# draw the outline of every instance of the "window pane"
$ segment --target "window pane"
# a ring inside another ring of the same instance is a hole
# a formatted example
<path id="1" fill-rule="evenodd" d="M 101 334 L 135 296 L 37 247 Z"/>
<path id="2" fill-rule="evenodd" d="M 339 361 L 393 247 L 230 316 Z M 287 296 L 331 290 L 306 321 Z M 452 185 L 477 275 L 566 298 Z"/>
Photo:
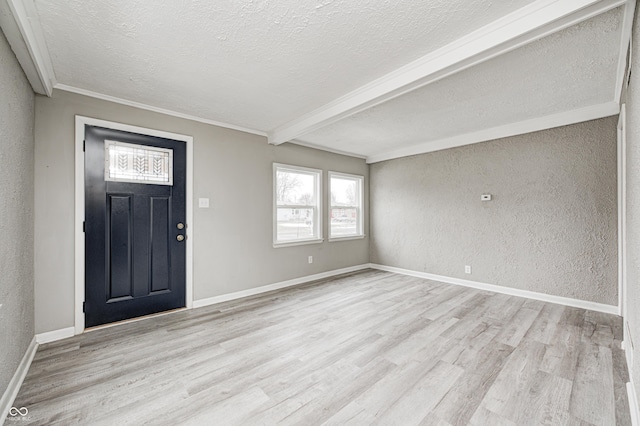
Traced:
<path id="1" fill-rule="evenodd" d="M 294 172 L 295 171 L 278 170 L 276 180 L 276 193 L 277 205 L 305 205 L 307 206 L 316 204 L 315 185 L 315 176 L 311 174 Z"/>
<path id="2" fill-rule="evenodd" d="M 336 177 L 331 177 L 331 206 L 355 206 L 359 205 L 360 197 L 358 191 L 358 182 L 353 179 L 348 179 Z"/>
<path id="3" fill-rule="evenodd" d="M 173 165 L 173 151 L 170 149 L 105 140 L 105 181 L 111 181 L 128 182 L 149 184 L 166 185 L 173 185 L 172 167 Z"/>
<path id="4" fill-rule="evenodd" d="M 314 241 L 322 239 L 322 219 L 318 217 L 321 207 L 321 181 L 322 171 L 303 167 L 274 164 L 274 183 L 275 217 L 274 246 L 280 244 L 295 243 L 299 241 Z"/>
<path id="5" fill-rule="evenodd" d="M 358 224 L 358 211 L 354 208 L 332 208 L 330 221 L 331 223 L 331 236 L 335 237 L 355 235 L 359 235 Z"/>
<path id="6" fill-rule="evenodd" d="M 305 208 L 296 209 L 286 208 L 277 208 L 277 241 L 292 241 L 302 239 L 311 239 L 315 237 L 314 232 L 315 227 L 314 224 L 313 209 Z"/>
<path id="7" fill-rule="evenodd" d="M 329 214 L 330 228 L 329 237 L 334 238 L 363 236 L 363 219 L 362 215 L 363 185 L 363 176 L 358 176 L 344 175 L 339 173 L 329 172 L 330 180 L 330 205 Z"/>

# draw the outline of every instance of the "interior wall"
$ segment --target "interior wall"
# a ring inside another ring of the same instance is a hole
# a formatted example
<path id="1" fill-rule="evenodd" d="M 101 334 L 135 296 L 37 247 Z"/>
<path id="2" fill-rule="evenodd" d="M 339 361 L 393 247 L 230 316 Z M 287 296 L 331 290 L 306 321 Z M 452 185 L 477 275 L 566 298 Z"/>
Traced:
<path id="1" fill-rule="evenodd" d="M 636 387 L 636 394 L 640 396 L 640 367 L 638 363 L 640 359 L 640 228 L 640 82 L 640 17 L 636 10 L 634 26 L 632 37 L 632 71 L 626 96 L 626 224 L 626 255 L 627 287 L 626 304 L 629 308 L 625 318 L 625 350 L 632 352 L 626 357 L 633 359 L 633 364 L 629 366 L 631 376 Z"/>
<path id="2" fill-rule="evenodd" d="M 322 169 L 326 201 L 326 171 L 331 170 L 364 175 L 368 186 L 368 167 L 364 160 L 325 152 L 290 144 L 271 146 L 263 137 L 152 112 L 62 91 L 55 91 L 52 98 L 38 96 L 36 100 L 35 238 L 36 242 L 35 282 L 36 300 L 36 332 L 40 333 L 74 326 L 74 172 L 75 114 L 153 129 L 194 136 L 194 224 L 188 224 L 188 237 L 193 239 L 194 301 L 337 269 L 368 263 L 368 239 L 317 244 L 275 249 L 272 244 L 272 162 L 278 162 Z M 210 209 L 198 209 L 198 198 L 210 198 Z M 308 264 L 307 258 L 312 255 L 314 264 Z M 326 225 L 326 207 L 323 213 Z"/>
<path id="3" fill-rule="evenodd" d="M 377 163 L 371 166 L 371 261 L 378 264 L 611 305 L 617 305 L 617 180 L 616 133 L 617 117 L 602 119 L 488 142 Z M 492 201 L 481 201 L 481 194 L 492 194 Z M 465 274 L 465 265 L 471 265 L 471 274 Z"/>
<path id="4" fill-rule="evenodd" d="M 34 94 L 25 76 L 4 36 L 0 30 L 0 115 L 0 219 L 0 233 L 4 242 L 0 245 L 0 365 L 0 396 L 3 394 L 34 336 L 34 281 L 33 277 L 34 259 L 33 213 L 34 185 L 34 137 L 33 133 L 34 113 Z"/>

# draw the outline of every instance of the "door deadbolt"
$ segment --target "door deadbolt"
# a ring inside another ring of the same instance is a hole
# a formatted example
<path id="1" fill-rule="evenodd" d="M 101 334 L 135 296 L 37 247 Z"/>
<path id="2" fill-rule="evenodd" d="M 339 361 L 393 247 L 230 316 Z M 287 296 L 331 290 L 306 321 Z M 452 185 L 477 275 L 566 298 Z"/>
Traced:
<path id="1" fill-rule="evenodd" d="M 180 230 L 184 229 L 185 225 L 183 223 L 179 223 L 176 226 L 178 227 L 176 228 Z"/>
<path id="2" fill-rule="evenodd" d="M 182 241 L 185 239 L 184 235 L 177 235 L 177 238 L 176 236 L 177 241 L 181 242 Z"/>

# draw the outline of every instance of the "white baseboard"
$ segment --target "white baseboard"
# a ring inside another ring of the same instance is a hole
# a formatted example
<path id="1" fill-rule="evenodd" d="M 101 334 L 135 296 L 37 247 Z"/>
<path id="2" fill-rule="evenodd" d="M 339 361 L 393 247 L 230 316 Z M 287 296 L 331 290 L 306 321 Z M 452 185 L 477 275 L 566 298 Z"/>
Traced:
<path id="1" fill-rule="evenodd" d="M 630 344 L 629 345 L 625 339 L 621 343 L 621 348 L 624 350 L 625 354 L 626 361 L 628 369 L 631 370 L 633 367 L 633 349 Z"/>
<path id="2" fill-rule="evenodd" d="M 630 414 L 632 426 L 640 426 L 640 413 L 638 405 L 634 382 L 630 371 L 629 373 L 630 381 L 626 384 L 628 400 L 629 402 Z"/>
<path id="3" fill-rule="evenodd" d="M 34 336 L 23 357 L 0 401 L 0 425 L 2 425 L 6 419 L 25 378 L 38 347 L 37 339 Z"/>
<path id="4" fill-rule="evenodd" d="M 40 333 L 35 336 L 38 344 L 42 344 L 51 342 L 55 341 L 74 336 L 75 334 L 75 327 L 68 327 L 66 328 L 57 330 L 49 331 L 51 332 Z"/>
<path id="5" fill-rule="evenodd" d="M 370 268 L 370 264 L 364 264 L 355 266 L 339 269 L 302 277 L 276 283 L 236 292 L 218 296 L 193 301 L 193 307 L 197 308 L 255 295 L 305 283 L 338 275 L 362 270 Z"/>
<path id="6" fill-rule="evenodd" d="M 275 290 L 329 277 L 346 273 L 353 272 L 369 268 L 370 264 L 364 264 L 351 267 L 344 268 L 285 281 L 255 288 L 223 295 L 204 299 L 196 300 L 193 303 L 193 308 L 201 307 L 237 299 Z M 75 334 L 75 327 L 68 327 L 66 328 L 38 334 L 36 336 L 37 343 L 40 344 L 48 343 L 74 336 Z M 132 319 L 134 320 L 146 319 L 147 317 Z"/>
<path id="7" fill-rule="evenodd" d="M 594 302 L 552 295 L 525 290 L 517 289 L 474 281 L 421 272 L 394 267 L 376 264 L 370 264 L 370 268 L 406 275 L 468 287 L 499 293 L 569 306 L 606 313 L 618 315 L 618 307 Z"/>
<path id="8" fill-rule="evenodd" d="M 625 340 L 621 341 L 621 346 L 624 351 L 629 375 L 629 382 L 626 383 L 627 394 L 628 398 L 632 426 L 640 426 L 640 407 L 638 407 L 638 402 L 635 383 L 634 383 L 632 370 L 633 370 L 633 346 L 627 342 L 626 329 L 625 327 Z M 626 328 L 626 321 L 625 326 Z"/>

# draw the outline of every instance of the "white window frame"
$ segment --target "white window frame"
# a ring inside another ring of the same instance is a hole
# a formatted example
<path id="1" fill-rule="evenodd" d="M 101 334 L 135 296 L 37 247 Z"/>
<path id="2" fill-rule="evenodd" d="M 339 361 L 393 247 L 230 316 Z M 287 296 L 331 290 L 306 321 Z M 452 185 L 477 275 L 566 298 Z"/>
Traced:
<path id="1" fill-rule="evenodd" d="M 304 167 L 278 163 L 273 163 L 273 238 L 273 247 L 276 248 L 310 244 L 322 243 L 324 241 L 323 234 L 322 200 L 323 196 L 322 187 L 323 177 L 323 170 Z M 310 175 L 314 176 L 315 180 L 316 203 L 313 205 L 277 205 L 277 170 L 281 170 Z M 281 241 L 278 240 L 277 223 L 277 216 L 278 208 L 303 209 L 310 209 L 313 211 L 314 223 L 314 237 L 304 239 Z"/>
<path id="2" fill-rule="evenodd" d="M 341 241 L 357 239 L 361 239 L 365 237 L 364 230 L 364 176 L 349 174 L 340 172 L 328 171 L 328 195 L 329 199 L 328 203 L 328 213 L 327 217 L 328 223 L 329 241 Z M 356 223 L 357 233 L 343 236 L 332 236 L 331 216 L 331 212 L 334 207 L 332 203 L 331 190 L 331 182 L 333 177 L 354 180 L 357 182 L 358 196 L 358 205 L 350 206 L 335 206 L 335 208 L 347 208 L 356 209 L 357 214 Z"/>

